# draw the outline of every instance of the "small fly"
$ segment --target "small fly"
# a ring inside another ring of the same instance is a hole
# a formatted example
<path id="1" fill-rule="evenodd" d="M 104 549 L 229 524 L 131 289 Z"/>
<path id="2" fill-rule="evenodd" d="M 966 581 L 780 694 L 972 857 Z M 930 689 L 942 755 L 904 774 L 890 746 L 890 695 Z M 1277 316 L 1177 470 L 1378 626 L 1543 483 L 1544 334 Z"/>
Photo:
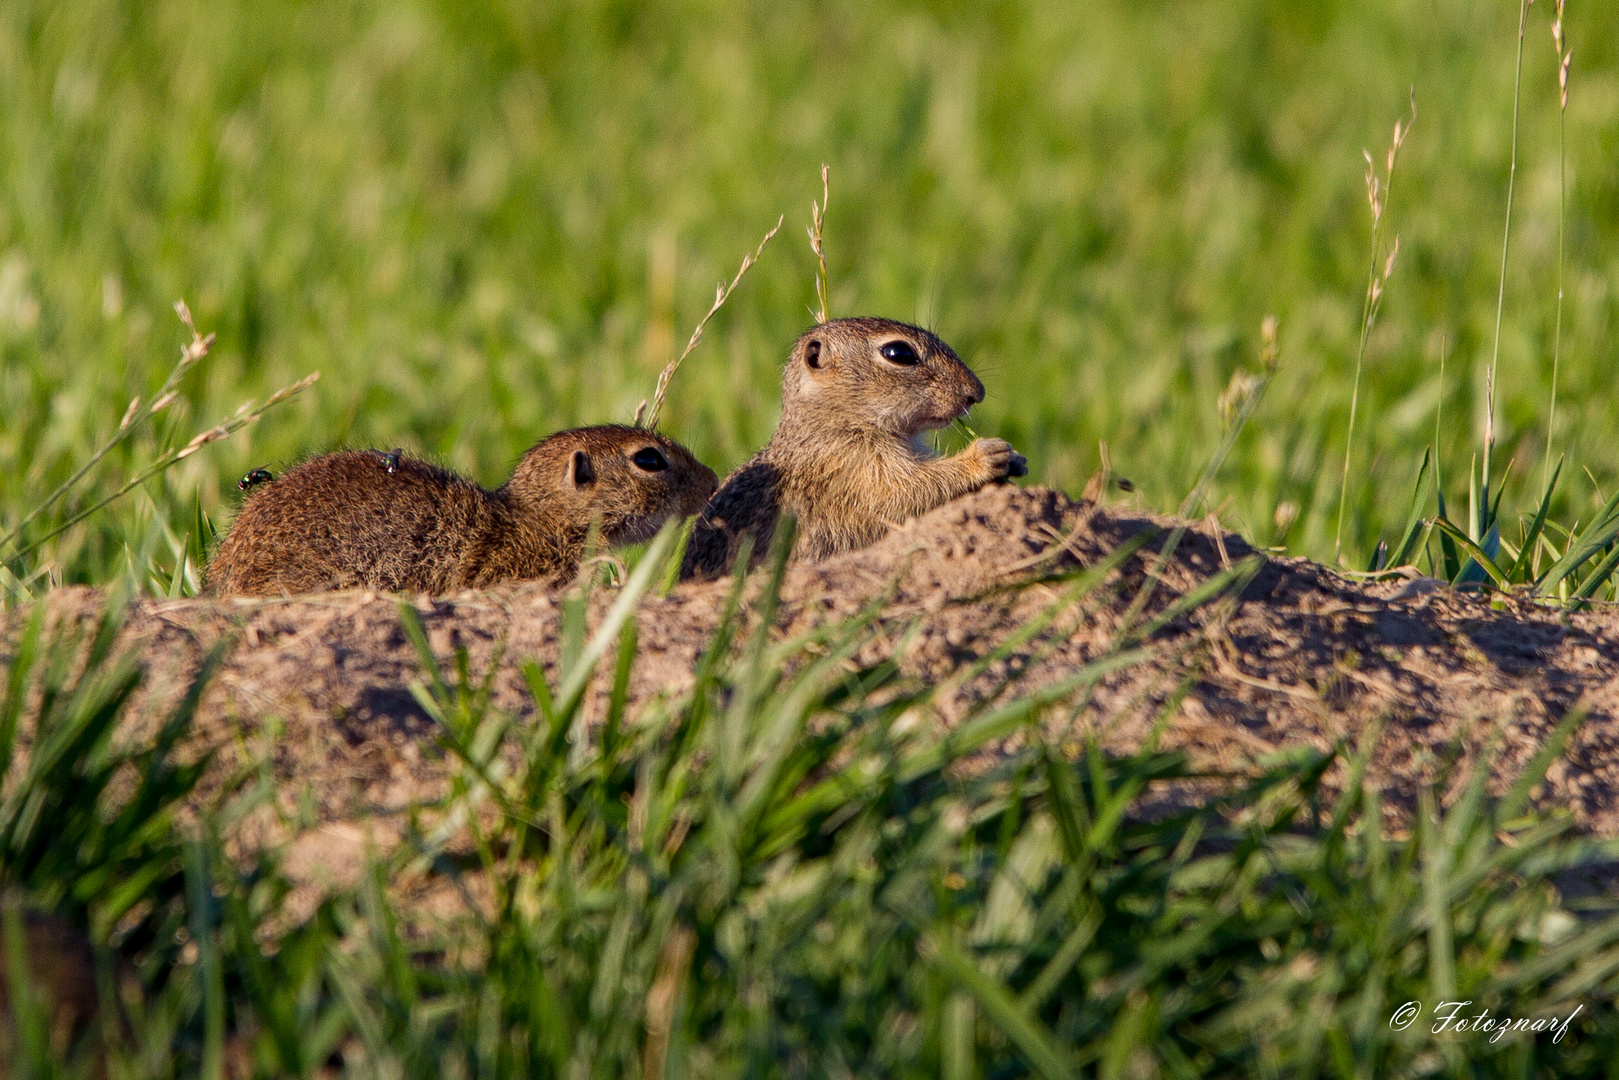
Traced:
<path id="1" fill-rule="evenodd" d="M 274 480 L 273 474 L 268 469 L 256 468 L 243 476 L 238 482 L 239 490 L 246 491 L 261 483 Z"/>

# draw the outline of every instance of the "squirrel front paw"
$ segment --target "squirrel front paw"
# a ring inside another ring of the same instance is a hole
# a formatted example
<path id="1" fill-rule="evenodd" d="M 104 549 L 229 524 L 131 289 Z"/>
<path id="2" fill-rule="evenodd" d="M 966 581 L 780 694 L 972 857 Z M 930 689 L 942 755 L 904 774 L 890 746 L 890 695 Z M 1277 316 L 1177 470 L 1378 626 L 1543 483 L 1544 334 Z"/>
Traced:
<path id="1" fill-rule="evenodd" d="M 984 482 L 994 482 L 1027 475 L 1027 459 L 1015 451 L 1007 441 L 997 438 L 978 438 L 970 445 L 967 451 L 979 459 L 986 471 Z"/>

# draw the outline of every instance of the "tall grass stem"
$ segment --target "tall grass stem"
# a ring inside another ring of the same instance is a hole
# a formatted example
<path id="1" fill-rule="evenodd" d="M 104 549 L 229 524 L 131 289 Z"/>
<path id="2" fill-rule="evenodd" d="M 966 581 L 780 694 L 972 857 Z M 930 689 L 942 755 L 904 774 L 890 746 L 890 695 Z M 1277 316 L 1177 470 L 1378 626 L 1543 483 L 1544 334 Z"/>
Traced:
<path id="1" fill-rule="evenodd" d="M 1358 410 L 1358 400 L 1367 345 L 1385 287 L 1394 267 L 1399 245 L 1398 235 L 1384 263 L 1382 274 L 1378 272 L 1382 220 L 1387 207 L 1397 155 L 1415 119 L 1414 86 L 1411 91 L 1409 118 L 1403 123 L 1397 120 L 1385 161 L 1384 178 L 1380 181 L 1369 151 L 1363 151 L 1367 166 L 1365 177 L 1368 198 L 1373 218 L 1369 249 L 1369 263 L 1357 351 L 1335 532 L 1334 559 L 1342 565 L 1342 530 L 1347 499 L 1347 484 L 1353 448 L 1353 437 Z"/>
<path id="2" fill-rule="evenodd" d="M 1482 504 L 1487 512 L 1491 478 L 1491 460 L 1494 443 L 1495 390 L 1504 306 L 1505 279 L 1508 261 L 1514 195 L 1521 93 L 1522 62 L 1528 0 L 1520 0 L 1520 14 L 1513 101 L 1508 191 L 1498 285 L 1498 298 L 1491 360 L 1486 374 L 1486 412 L 1482 470 L 1482 485 L 1486 496 Z M 1487 530 L 1482 520 L 1478 525 L 1480 534 Z"/>
<path id="3" fill-rule="evenodd" d="M 1371 242 L 1370 264 L 1366 297 L 1363 303 L 1363 314 L 1354 375 L 1345 451 L 1335 532 L 1334 559 L 1341 559 L 1342 549 L 1342 531 L 1347 495 L 1347 484 L 1352 453 L 1353 437 L 1358 410 L 1358 400 L 1370 320 L 1372 283 L 1375 279 L 1378 237 L 1380 221 L 1374 220 Z"/>
<path id="4" fill-rule="evenodd" d="M 1568 81 L 1571 53 L 1565 46 L 1563 24 L 1564 0 L 1556 0 L 1553 27 L 1553 35 L 1559 62 L 1559 168 L 1557 297 L 1554 336 L 1553 367 L 1547 426 L 1547 441 L 1543 469 L 1543 488 L 1549 481 L 1559 377 L 1561 332 L 1563 315 L 1565 258 L 1566 208 L 1566 110 L 1568 99 Z"/>

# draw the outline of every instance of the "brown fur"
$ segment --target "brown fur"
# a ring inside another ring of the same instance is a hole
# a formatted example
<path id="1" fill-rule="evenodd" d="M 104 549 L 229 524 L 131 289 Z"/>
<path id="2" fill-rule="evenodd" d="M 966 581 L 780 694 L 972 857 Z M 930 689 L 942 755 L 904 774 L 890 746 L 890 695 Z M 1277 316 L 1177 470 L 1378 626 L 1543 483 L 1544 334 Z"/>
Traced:
<path id="1" fill-rule="evenodd" d="M 206 591 L 211 594 L 279 595 L 358 587 L 439 594 L 517 579 L 565 580 L 576 572 L 593 520 L 607 546 L 650 539 L 669 517 L 695 514 L 715 488 L 716 475 L 678 444 L 654 432 L 621 426 L 599 426 L 562 432 L 543 440 L 524 455 L 507 484 L 493 492 L 421 460 L 373 451 L 342 451 L 315 458 L 260 486 L 249 496 L 206 571 Z M 652 472 L 634 464 L 633 455 L 649 448 L 660 452 L 668 467 Z"/>
<path id="2" fill-rule="evenodd" d="M 956 456 L 939 459 L 922 440 L 922 433 L 948 425 L 984 399 L 984 386 L 947 345 L 927 330 L 885 319 L 855 318 L 830 321 L 800 336 L 784 372 L 781 420 L 769 444 L 728 478 L 701 513 L 684 556 L 682 578 L 710 578 L 733 565 L 744 537 L 753 537 L 755 559 L 765 556 L 782 512 L 791 512 L 798 524 L 796 555 L 813 560 L 868 545 L 883 536 L 890 527 L 994 481 L 1025 474 L 1025 461 L 1003 439 L 979 438 Z M 910 345 L 918 362 L 901 366 L 882 357 L 882 347 L 899 341 Z"/>

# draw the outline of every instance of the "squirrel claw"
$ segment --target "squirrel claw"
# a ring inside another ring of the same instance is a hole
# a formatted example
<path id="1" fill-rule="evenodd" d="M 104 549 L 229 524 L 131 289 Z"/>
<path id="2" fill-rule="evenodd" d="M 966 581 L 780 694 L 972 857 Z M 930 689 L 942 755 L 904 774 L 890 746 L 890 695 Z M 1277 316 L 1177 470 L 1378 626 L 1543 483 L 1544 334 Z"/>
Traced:
<path id="1" fill-rule="evenodd" d="M 984 482 L 998 483 L 1008 479 L 1027 475 L 1027 459 L 1014 450 L 1007 441 L 997 438 L 979 438 L 968 448 L 968 452 L 975 453 L 988 471 Z"/>

